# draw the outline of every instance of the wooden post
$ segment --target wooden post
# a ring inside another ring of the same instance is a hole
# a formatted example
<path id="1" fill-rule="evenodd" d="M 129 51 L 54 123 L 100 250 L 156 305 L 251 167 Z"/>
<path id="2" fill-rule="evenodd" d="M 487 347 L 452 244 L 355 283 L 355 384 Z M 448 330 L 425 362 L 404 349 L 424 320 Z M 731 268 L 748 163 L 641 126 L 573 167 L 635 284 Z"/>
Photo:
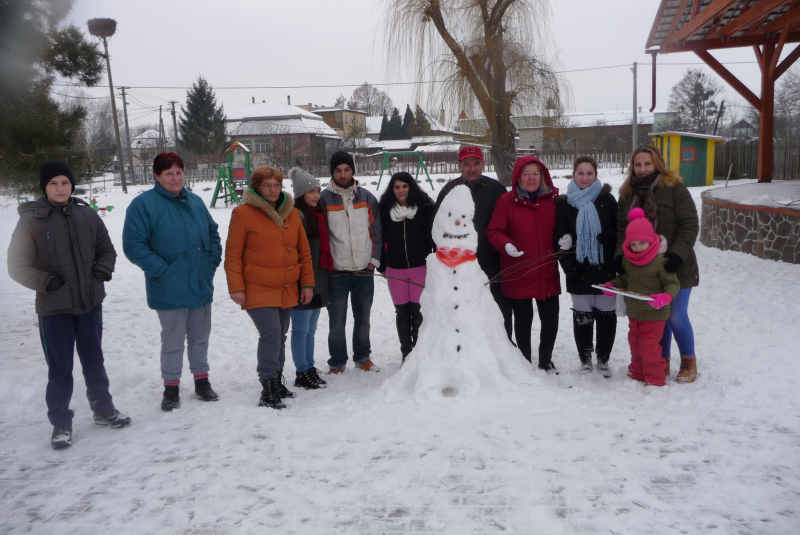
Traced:
<path id="1" fill-rule="evenodd" d="M 761 67 L 761 107 L 760 111 L 761 117 L 759 128 L 759 142 L 758 183 L 768 183 L 772 181 L 773 168 L 774 130 L 774 75 L 773 57 L 775 50 L 775 44 L 763 44 L 763 52 L 756 55 Z"/>

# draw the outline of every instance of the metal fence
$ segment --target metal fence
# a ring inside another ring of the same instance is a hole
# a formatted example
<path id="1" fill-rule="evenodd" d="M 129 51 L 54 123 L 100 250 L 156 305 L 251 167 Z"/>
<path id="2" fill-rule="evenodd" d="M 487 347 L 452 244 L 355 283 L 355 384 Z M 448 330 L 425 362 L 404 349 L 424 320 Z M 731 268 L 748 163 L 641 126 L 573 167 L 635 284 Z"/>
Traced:
<path id="1" fill-rule="evenodd" d="M 727 177 L 732 162 L 731 179 L 750 178 L 758 178 L 758 140 L 733 139 L 723 143 L 717 144 L 715 151 L 715 163 L 714 176 L 719 177 Z M 773 155 L 773 180 L 800 180 L 800 137 L 783 137 L 775 140 Z"/>

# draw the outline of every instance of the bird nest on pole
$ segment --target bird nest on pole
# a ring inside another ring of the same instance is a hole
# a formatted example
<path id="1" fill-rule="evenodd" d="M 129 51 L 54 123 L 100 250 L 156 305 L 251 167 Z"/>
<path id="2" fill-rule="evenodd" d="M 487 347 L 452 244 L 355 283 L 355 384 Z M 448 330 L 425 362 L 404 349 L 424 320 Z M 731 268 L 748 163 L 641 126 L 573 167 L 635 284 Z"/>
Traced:
<path id="1" fill-rule="evenodd" d="M 117 23 L 114 19 L 106 18 L 95 18 L 89 20 L 87 24 L 90 34 L 94 36 L 106 39 L 114 35 Z"/>

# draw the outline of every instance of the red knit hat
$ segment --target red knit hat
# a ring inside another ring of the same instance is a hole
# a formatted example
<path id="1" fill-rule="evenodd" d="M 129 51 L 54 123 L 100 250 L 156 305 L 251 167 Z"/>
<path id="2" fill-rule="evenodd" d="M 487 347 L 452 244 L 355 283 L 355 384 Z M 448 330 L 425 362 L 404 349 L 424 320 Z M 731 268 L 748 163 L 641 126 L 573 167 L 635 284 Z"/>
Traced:
<path id="1" fill-rule="evenodd" d="M 659 243 L 659 238 L 655 233 L 652 225 L 649 220 L 645 217 L 645 213 L 642 209 L 637 207 L 631 210 L 628 215 L 629 223 L 626 229 L 626 238 L 625 243 L 629 243 L 633 241 L 638 241 L 650 243 Z"/>

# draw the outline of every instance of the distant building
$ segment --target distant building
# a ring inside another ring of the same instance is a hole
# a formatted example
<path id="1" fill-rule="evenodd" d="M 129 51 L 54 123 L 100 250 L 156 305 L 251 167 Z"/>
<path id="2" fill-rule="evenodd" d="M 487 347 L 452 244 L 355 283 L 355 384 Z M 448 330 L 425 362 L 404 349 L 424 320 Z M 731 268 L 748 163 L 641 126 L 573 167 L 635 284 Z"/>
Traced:
<path id="1" fill-rule="evenodd" d="M 131 142 L 131 150 L 134 160 L 134 164 L 140 164 L 151 165 L 154 157 L 161 152 L 169 152 L 175 150 L 175 143 L 168 135 L 162 139 L 159 132 L 155 130 L 143 130 L 140 134 L 134 137 Z"/>
<path id="2" fill-rule="evenodd" d="M 753 137 L 757 135 L 757 128 L 745 120 L 744 119 L 739 121 L 730 127 L 731 137 L 736 138 L 743 138 L 748 139 Z"/>
<path id="3" fill-rule="evenodd" d="M 366 133 L 367 127 L 366 125 L 367 113 L 357 110 L 352 110 L 341 108 L 317 108 L 310 103 L 306 105 L 297 106 L 320 116 L 327 125 L 334 129 L 340 138 L 362 138 L 367 137 Z"/>
<path id="4" fill-rule="evenodd" d="M 325 163 L 330 153 L 340 144 L 341 138 L 335 129 L 328 125 L 321 116 L 298 107 L 280 103 L 262 103 L 250 104 L 227 112 L 226 129 L 231 141 L 238 141 L 250 150 L 253 166 L 264 165 L 276 165 L 282 167 L 319 165 Z"/>

